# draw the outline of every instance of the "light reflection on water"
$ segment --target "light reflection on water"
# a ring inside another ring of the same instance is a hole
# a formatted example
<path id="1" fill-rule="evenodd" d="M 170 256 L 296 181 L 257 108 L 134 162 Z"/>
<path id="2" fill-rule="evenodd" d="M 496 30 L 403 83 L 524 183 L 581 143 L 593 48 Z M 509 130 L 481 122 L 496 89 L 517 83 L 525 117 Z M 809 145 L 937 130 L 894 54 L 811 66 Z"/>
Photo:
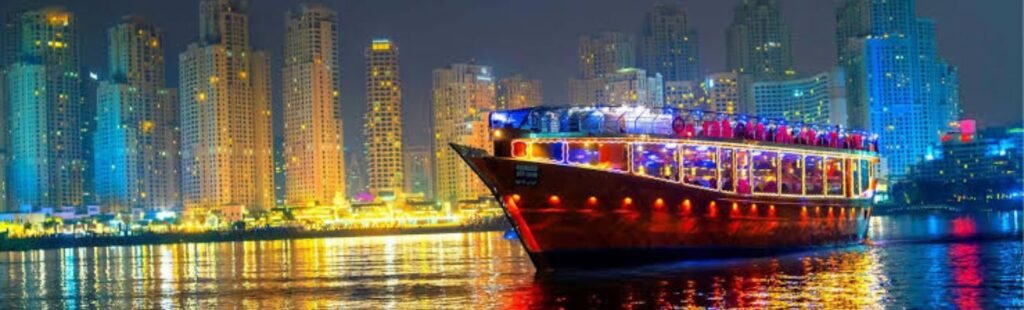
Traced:
<path id="1" fill-rule="evenodd" d="M 1018 234 L 1022 223 L 1016 213 L 971 217 L 881 217 L 873 219 L 871 236 L 877 244 L 760 259 L 676 264 L 624 270 L 573 272 L 537 276 L 518 242 L 503 239 L 501 233 L 478 233 L 252 242 L 190 244 L 91 248 L 0 253 L 0 308 L 290 308 L 549 308 L 662 307 L 681 306 L 754 307 L 875 308 L 888 303 L 915 308 L 1024 307 L 1020 238 L 990 239 L 992 233 Z M 921 242 L 927 238 L 966 237 L 983 234 L 988 240 Z"/>

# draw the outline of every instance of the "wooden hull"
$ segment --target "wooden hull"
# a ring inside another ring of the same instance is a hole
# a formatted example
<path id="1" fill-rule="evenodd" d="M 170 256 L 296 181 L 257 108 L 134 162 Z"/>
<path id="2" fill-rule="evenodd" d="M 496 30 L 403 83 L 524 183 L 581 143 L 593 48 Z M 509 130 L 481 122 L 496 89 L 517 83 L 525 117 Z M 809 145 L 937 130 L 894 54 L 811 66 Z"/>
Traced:
<path id="1" fill-rule="evenodd" d="M 476 150 L 455 146 L 464 159 L 491 189 L 502 206 L 538 270 L 618 266 L 682 260 L 761 256 L 774 253 L 798 251 L 812 248 L 842 246 L 859 243 L 865 239 L 870 211 L 869 199 L 787 197 L 736 195 L 623 173 L 489 156 Z"/>

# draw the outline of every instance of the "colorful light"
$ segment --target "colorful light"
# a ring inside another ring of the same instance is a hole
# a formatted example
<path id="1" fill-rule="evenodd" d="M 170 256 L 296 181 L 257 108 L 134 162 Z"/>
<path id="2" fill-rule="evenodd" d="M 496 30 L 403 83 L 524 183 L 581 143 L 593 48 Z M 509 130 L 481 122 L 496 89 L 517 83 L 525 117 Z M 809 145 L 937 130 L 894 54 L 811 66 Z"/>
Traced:
<path id="1" fill-rule="evenodd" d="M 556 205 L 560 204 L 560 198 L 556 195 L 551 195 L 548 200 L 548 203 L 552 205 Z"/>

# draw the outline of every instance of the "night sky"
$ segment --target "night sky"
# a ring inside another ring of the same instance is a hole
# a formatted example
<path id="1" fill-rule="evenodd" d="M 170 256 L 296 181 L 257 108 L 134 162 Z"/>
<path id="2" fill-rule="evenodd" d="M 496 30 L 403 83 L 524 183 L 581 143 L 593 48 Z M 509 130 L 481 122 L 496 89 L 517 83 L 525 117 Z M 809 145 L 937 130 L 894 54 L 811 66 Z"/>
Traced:
<path id="1" fill-rule="evenodd" d="M 645 12 L 652 8 L 656 0 L 368 0 L 320 1 L 340 13 L 343 112 L 347 148 L 360 151 L 361 120 L 365 104 L 363 51 L 373 37 L 389 36 L 400 46 L 407 145 L 430 145 L 428 122 L 430 107 L 431 70 L 452 63 L 475 59 L 476 63 L 492 66 L 499 77 L 522 72 L 543 80 L 545 102 L 557 104 L 567 100 L 567 80 L 577 72 L 576 58 L 577 38 L 581 34 L 605 30 L 639 33 Z M 918 15 L 935 19 L 939 54 L 960 69 L 962 105 L 968 117 L 977 118 L 981 127 L 1020 123 L 1022 114 L 1022 0 L 965 1 L 961 0 L 920 0 L 917 4 Z M 122 15 L 138 14 L 164 29 L 169 85 L 178 85 L 177 55 L 198 36 L 198 0 L 174 1 L 138 0 L 97 1 L 71 0 L 4 0 L 0 5 L 0 13 L 52 4 L 65 6 L 77 15 L 82 44 L 82 64 L 104 76 L 106 71 L 106 29 L 118 22 Z M 796 70 L 802 75 L 824 71 L 835 65 L 834 8 L 839 0 L 781 0 L 782 18 L 791 28 Z M 699 30 L 701 61 L 706 72 L 722 71 L 725 66 L 725 30 L 732 18 L 732 8 L 737 1 L 684 1 L 692 26 Z M 301 1 L 252 0 L 250 15 L 253 48 L 271 51 L 274 58 L 274 94 L 275 114 L 280 115 L 280 71 L 285 12 Z"/>

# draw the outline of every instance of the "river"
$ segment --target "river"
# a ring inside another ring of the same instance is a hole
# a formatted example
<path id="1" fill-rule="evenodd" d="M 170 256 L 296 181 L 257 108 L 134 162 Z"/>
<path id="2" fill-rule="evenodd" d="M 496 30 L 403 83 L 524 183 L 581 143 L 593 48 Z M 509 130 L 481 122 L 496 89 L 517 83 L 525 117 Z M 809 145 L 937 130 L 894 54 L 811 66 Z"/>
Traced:
<path id="1" fill-rule="evenodd" d="M 0 253 L 0 308 L 74 309 L 79 308 L 195 308 L 328 309 L 433 308 L 485 309 L 498 308 L 598 308 L 733 307 L 879 308 L 886 305 L 913 308 L 1024 308 L 1024 287 L 1021 234 L 1024 219 L 1019 211 L 968 216 L 905 216 L 872 218 L 871 244 L 768 258 L 684 263 L 628 269 L 560 273 L 537 275 L 518 241 L 506 239 L 501 232 L 395 236 L 85 248 Z"/>

